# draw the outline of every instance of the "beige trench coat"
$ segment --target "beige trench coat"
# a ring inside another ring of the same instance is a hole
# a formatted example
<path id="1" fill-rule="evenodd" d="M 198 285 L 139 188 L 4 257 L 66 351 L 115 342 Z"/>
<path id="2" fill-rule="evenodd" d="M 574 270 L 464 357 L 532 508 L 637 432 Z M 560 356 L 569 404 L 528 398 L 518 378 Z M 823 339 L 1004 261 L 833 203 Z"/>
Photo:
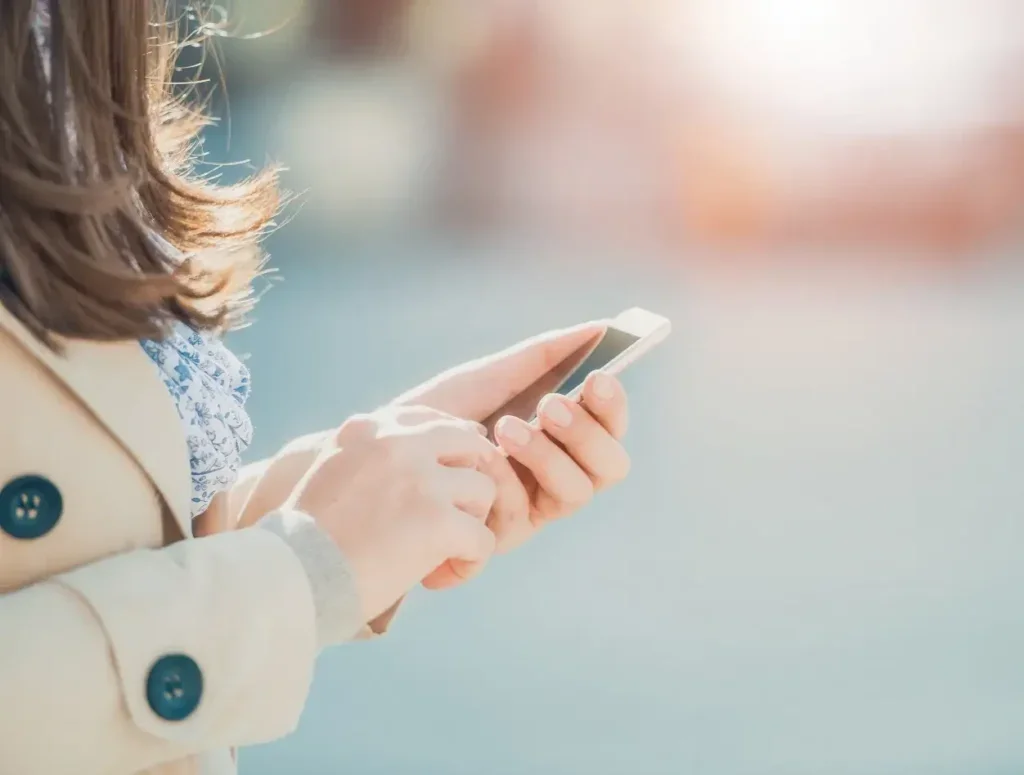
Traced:
<path id="1" fill-rule="evenodd" d="M 126 775 L 130 773 L 225 775 L 236 772 L 230 747 L 263 742 L 285 735 L 295 728 L 308 693 L 316 652 L 314 600 L 306 574 L 291 547 L 269 530 L 243 529 L 193 540 L 190 522 L 190 476 L 184 436 L 177 413 L 154 367 L 136 342 L 112 344 L 70 342 L 63 357 L 50 353 L 0 306 L 0 528 L 0 775 Z"/>

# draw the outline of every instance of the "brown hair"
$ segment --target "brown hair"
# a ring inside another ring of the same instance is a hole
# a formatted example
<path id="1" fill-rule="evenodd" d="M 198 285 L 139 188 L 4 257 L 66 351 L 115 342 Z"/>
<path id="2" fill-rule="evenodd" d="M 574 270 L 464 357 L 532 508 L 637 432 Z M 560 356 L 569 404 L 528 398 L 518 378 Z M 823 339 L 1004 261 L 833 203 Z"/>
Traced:
<path id="1" fill-rule="evenodd" d="M 200 108 L 172 82 L 178 50 L 178 20 L 172 18 L 167 0 L 4 0 L 0 5 L 0 242 L 0 302 L 51 345 L 50 333 L 99 340 L 161 337 L 176 319 L 198 329 L 221 329 L 237 323 L 251 303 L 250 284 L 262 261 L 254 244 L 278 208 L 275 170 L 267 171 L 237 185 L 220 187 L 194 176 L 191 164 L 196 135 L 207 122 Z"/>

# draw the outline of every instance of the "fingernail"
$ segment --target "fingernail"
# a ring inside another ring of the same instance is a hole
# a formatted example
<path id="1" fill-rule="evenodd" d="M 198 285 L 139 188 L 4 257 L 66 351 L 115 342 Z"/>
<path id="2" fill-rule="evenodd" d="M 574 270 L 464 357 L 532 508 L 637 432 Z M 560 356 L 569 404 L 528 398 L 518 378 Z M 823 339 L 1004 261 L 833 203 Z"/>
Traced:
<path id="1" fill-rule="evenodd" d="M 563 427 L 568 427 L 572 421 L 572 414 L 569 408 L 565 406 L 562 402 L 553 396 L 547 396 L 541 403 L 539 408 L 542 415 L 558 426 Z"/>
<path id="2" fill-rule="evenodd" d="M 530 441 L 531 435 L 529 430 L 526 426 L 510 417 L 506 417 L 499 422 L 496 428 L 497 432 L 506 440 L 517 446 L 526 446 Z"/>
<path id="3" fill-rule="evenodd" d="M 594 395 L 603 400 L 611 399 L 614 395 L 615 391 L 614 383 L 611 377 L 601 372 L 596 372 L 594 377 L 593 384 Z"/>

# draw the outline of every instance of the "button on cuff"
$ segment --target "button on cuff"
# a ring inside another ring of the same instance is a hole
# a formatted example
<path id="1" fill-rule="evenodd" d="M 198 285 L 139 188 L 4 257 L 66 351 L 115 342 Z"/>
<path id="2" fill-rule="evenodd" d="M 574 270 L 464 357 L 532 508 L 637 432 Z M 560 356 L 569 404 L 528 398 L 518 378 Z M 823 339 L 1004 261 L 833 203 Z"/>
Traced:
<path id="1" fill-rule="evenodd" d="M 148 704 L 155 714 L 166 721 L 175 722 L 183 721 L 191 715 L 199 705 L 203 695 L 203 675 L 195 660 L 185 654 L 172 654 L 159 658 L 150 670 L 146 682 L 146 696 Z"/>
<path id="2" fill-rule="evenodd" d="M 307 697 L 315 658 L 315 616 L 308 583 L 293 552 L 279 538 L 261 530 L 247 529 L 181 542 L 159 550 L 135 550 L 77 568 L 50 580 L 77 595 L 95 618 L 107 639 L 115 680 L 119 681 L 124 709 L 137 729 L 177 747 L 182 756 L 194 751 L 267 742 L 293 731 Z M 189 690 L 191 665 L 164 663 L 157 669 L 161 659 L 184 655 L 201 669 L 201 692 Z M 197 705 L 186 715 L 190 703 Z"/>

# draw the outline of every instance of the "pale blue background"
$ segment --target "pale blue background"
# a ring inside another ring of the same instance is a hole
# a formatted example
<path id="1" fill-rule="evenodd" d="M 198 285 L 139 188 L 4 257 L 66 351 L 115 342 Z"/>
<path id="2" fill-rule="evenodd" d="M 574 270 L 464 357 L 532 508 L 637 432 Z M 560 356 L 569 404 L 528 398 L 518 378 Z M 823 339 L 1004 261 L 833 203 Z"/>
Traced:
<path id="1" fill-rule="evenodd" d="M 1015 775 L 1024 765 L 1024 276 L 999 263 L 956 276 L 840 274 L 804 269 L 755 274 L 684 271 L 682 256 L 560 248 L 507 240 L 459 245 L 413 227 L 356 234 L 303 211 L 268 243 L 282 278 L 260 304 L 256 325 L 231 338 L 238 350 L 251 353 L 257 455 L 270 453 L 290 436 L 340 422 L 347 414 L 371 408 L 440 369 L 545 329 L 644 305 L 673 317 L 677 332 L 659 353 L 630 374 L 635 472 L 627 483 L 519 553 L 497 560 L 482 578 L 457 592 L 413 595 L 388 639 L 338 649 L 323 658 L 300 731 L 282 742 L 243 753 L 245 775 L 353 773 L 359 775 L 595 775 L 685 773 L 696 775 Z M 222 135 L 210 135 L 213 154 L 262 159 L 276 112 L 272 97 L 235 100 L 234 147 L 226 153 Z"/>

